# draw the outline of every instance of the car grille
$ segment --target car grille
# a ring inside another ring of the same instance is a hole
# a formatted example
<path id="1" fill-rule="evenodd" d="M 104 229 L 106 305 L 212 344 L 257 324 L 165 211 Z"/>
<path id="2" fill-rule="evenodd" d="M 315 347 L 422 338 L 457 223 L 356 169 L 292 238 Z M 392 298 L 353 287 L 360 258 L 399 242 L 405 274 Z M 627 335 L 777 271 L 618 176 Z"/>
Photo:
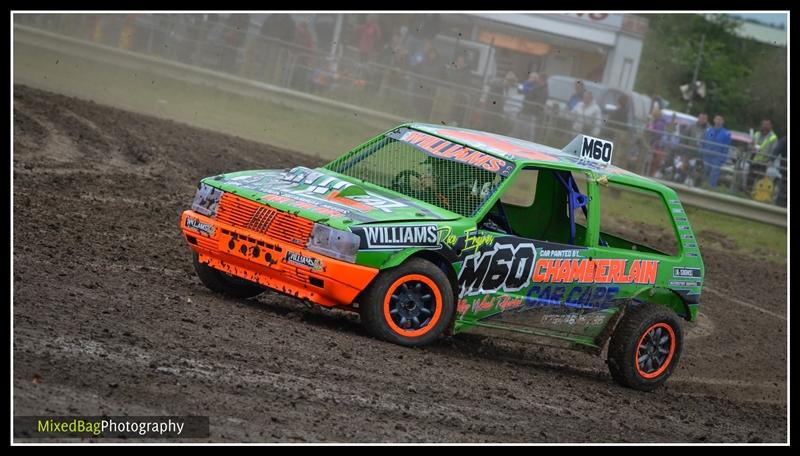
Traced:
<path id="1" fill-rule="evenodd" d="M 272 238 L 302 246 L 306 245 L 310 236 L 314 222 L 235 195 L 225 192 L 222 197 L 218 208 L 217 219 L 234 227 L 240 227 L 264 234 Z"/>

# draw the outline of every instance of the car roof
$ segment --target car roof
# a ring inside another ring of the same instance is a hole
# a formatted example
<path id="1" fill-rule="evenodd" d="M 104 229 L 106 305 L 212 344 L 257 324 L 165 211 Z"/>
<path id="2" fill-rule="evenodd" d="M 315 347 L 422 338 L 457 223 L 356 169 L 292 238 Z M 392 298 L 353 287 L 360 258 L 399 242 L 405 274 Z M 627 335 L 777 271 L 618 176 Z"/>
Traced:
<path id="1" fill-rule="evenodd" d="M 601 174 L 614 175 L 623 175 L 644 181 L 654 186 L 664 186 L 660 183 L 613 165 L 600 165 L 584 160 L 555 148 L 541 144 L 488 132 L 433 124 L 413 123 L 405 126 L 437 136 L 492 155 L 513 161 L 517 166 L 559 164 L 568 165 L 573 169 L 589 171 Z"/>

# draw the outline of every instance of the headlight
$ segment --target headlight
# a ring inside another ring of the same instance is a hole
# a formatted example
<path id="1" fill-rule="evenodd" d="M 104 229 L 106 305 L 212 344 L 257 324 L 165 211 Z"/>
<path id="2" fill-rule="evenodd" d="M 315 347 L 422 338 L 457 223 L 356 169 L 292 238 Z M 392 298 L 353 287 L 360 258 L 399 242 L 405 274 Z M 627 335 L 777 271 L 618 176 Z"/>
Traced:
<path id="1" fill-rule="evenodd" d="M 334 258 L 354 263 L 360 242 L 360 237 L 352 232 L 335 229 L 321 224 L 314 224 L 310 238 L 307 245 L 308 250 Z"/>
<path id="2" fill-rule="evenodd" d="M 210 217 L 214 217 L 216 214 L 218 204 L 223 192 L 215 188 L 201 182 L 192 202 L 192 209 L 197 212 Z"/>

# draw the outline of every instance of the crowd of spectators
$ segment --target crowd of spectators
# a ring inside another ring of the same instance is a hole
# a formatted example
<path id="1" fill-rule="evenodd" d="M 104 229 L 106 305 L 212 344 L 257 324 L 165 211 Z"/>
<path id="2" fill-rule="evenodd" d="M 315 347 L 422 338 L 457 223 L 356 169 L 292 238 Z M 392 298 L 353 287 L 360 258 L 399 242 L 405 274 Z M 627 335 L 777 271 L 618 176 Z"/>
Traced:
<path id="1" fill-rule="evenodd" d="M 348 88 L 377 92 L 378 87 L 388 85 L 403 93 L 407 112 L 430 114 L 434 104 L 447 100 L 444 116 L 448 123 L 458 123 L 534 141 L 542 141 L 550 129 L 557 128 L 615 140 L 625 154 L 623 164 L 649 176 L 694 187 L 717 188 L 723 183 L 733 188 L 731 172 L 739 177 L 737 190 L 759 201 L 784 203 L 787 153 L 786 136 L 778 137 L 769 118 L 764 120 L 747 144 L 735 145 L 722 113 L 715 113 L 710 123 L 708 113 L 700 113 L 693 124 L 682 123 L 675 113 L 665 114 L 661 97 L 654 96 L 648 122 L 644 129 L 632 128 L 632 100 L 625 94 L 618 96 L 614 110 L 599 106 L 594 93 L 578 80 L 563 110 L 557 113 L 560 119 L 568 118 L 568 123 L 553 124 L 556 115 L 549 104 L 548 75 L 534 70 L 520 78 L 512 71 L 475 83 L 466 52 L 441 55 L 435 44 L 437 24 L 426 21 L 413 27 L 394 20 L 389 27 L 374 14 L 366 15 L 340 35 L 343 43 L 334 43 L 336 25 L 332 15 L 317 15 L 312 19 L 296 20 L 289 14 L 269 14 L 260 24 L 252 22 L 250 13 L 226 15 L 208 14 L 129 14 L 116 19 L 101 15 L 72 16 L 69 23 L 53 26 L 83 31 L 90 40 L 263 80 L 268 69 L 280 72 L 284 82 L 296 89 L 321 94 Z M 341 47 L 352 49 L 356 65 L 342 65 Z M 468 110 L 474 115 L 468 118 L 463 113 Z"/>

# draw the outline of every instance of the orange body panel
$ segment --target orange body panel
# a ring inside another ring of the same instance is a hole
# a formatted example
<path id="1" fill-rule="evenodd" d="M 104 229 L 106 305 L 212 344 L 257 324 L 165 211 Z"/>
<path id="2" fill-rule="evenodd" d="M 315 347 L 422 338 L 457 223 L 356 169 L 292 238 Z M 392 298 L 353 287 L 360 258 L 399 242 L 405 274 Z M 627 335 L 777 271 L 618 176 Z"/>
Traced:
<path id="1" fill-rule="evenodd" d="M 198 253 L 200 262 L 226 273 L 258 283 L 268 288 L 328 307 L 349 307 L 360 292 L 369 285 L 380 270 L 327 257 L 307 250 L 296 242 L 292 242 L 247 228 L 231 225 L 218 219 L 213 219 L 191 210 L 187 210 L 182 213 L 180 225 L 183 235 L 193 250 Z M 203 225 L 200 229 L 187 226 L 187 216 Z M 299 223 L 306 220 L 297 218 Z M 297 261 L 299 255 L 303 261 Z"/>

